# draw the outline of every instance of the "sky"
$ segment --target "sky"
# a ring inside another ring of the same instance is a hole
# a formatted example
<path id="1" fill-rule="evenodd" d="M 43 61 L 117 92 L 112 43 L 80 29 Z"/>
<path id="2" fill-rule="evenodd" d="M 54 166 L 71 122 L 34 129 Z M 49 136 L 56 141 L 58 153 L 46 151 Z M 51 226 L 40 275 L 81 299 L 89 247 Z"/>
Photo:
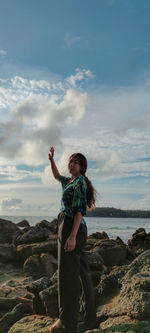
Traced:
<path id="1" fill-rule="evenodd" d="M 98 193 L 96 207 L 114 207 L 122 209 L 149 209 L 150 195 L 150 150 L 149 146 L 150 138 L 150 25 L 149 20 L 150 2 L 146 0 L 75 0 L 0 0 L 0 215 L 15 216 L 55 216 L 59 213 L 62 193 L 61 185 L 53 176 L 48 158 L 49 147 L 54 145 L 55 151 L 54 159 L 61 175 L 70 176 L 67 169 L 68 160 L 70 155 L 75 152 L 80 152 L 86 156 L 88 163 L 87 175 Z"/>

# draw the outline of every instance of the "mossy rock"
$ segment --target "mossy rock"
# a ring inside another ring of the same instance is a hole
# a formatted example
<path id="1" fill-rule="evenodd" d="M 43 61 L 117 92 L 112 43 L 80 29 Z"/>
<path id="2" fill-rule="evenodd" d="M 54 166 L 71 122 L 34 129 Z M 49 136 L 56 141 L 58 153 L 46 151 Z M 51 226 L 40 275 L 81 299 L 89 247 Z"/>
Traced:
<path id="1" fill-rule="evenodd" d="M 126 316 L 121 316 L 123 317 L 110 318 L 101 324 L 100 327 L 102 328 L 102 332 L 105 333 L 113 333 L 111 332 L 120 333 L 149 333 L 150 331 L 150 322 L 148 321 L 135 321 Z"/>
<path id="2" fill-rule="evenodd" d="M 34 315 L 30 315 L 32 316 L 26 316 L 24 317 L 13 325 L 8 332 L 9 333 L 49 333 L 50 331 L 50 326 L 53 324 L 54 320 L 48 316 Z"/>

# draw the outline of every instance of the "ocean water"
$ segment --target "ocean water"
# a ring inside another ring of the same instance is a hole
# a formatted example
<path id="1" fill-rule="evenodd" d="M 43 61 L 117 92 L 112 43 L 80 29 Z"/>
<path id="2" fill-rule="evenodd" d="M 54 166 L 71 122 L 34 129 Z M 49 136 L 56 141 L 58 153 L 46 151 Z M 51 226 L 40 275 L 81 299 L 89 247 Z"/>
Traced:
<path id="1" fill-rule="evenodd" d="M 105 231 L 111 239 L 115 239 L 118 235 L 126 244 L 129 239 L 131 239 L 132 235 L 136 230 L 137 229 L 142 227 L 147 231 L 145 232 L 150 232 L 150 219 L 148 218 L 143 219 L 141 218 L 114 218 L 92 217 L 87 217 L 85 216 L 84 218 L 86 222 L 88 230 L 88 235 L 89 235 L 95 232 L 101 232 Z M 15 223 L 22 221 L 24 219 L 28 220 L 28 221 L 32 227 L 33 226 L 37 223 L 44 219 L 51 222 L 53 219 L 57 217 L 58 216 L 39 216 L 41 217 L 33 216 L 2 216 L 0 217 L 11 221 Z"/>

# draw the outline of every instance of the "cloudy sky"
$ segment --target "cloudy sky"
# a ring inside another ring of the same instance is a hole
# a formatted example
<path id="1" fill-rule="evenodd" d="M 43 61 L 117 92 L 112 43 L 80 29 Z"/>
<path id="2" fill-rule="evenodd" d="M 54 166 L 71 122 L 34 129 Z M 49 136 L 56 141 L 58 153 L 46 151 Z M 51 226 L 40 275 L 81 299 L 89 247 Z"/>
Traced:
<path id="1" fill-rule="evenodd" d="M 127 209 L 149 209 L 150 195 L 150 42 L 150 25 L 149 20 L 150 2 L 146 0 L 75 0 L 29 0 L 0 0 L 0 7 L 0 215 L 21 215 L 54 216 L 59 213 L 62 189 L 60 183 L 53 178 L 48 158 L 49 146 L 55 146 L 55 160 L 61 174 L 68 176 L 67 165 L 69 156 L 74 152 L 81 152 L 87 157 L 88 163 L 87 175 L 90 179 L 98 192 L 97 206 L 103 206 Z"/>

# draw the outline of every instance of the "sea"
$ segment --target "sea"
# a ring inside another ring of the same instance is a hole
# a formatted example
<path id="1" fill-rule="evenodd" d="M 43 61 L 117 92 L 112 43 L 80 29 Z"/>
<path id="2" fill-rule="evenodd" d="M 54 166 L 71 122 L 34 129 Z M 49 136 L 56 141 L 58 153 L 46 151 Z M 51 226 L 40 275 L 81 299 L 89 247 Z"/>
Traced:
<path id="1" fill-rule="evenodd" d="M 112 217 L 114 218 L 100 217 L 88 217 L 84 216 L 88 230 L 88 235 L 89 235 L 96 232 L 101 232 L 105 231 L 108 234 L 109 238 L 114 239 L 118 236 L 127 244 L 127 240 L 131 239 L 133 233 L 139 228 L 144 228 L 148 234 L 149 231 L 150 233 L 150 219 L 148 218 L 118 218 Z M 19 222 L 25 219 L 29 222 L 31 226 L 35 226 L 34 225 L 42 220 L 46 220 L 50 222 L 55 218 L 58 216 L 6 216 L 2 216 L 0 217 L 11 221 L 15 223 Z"/>

